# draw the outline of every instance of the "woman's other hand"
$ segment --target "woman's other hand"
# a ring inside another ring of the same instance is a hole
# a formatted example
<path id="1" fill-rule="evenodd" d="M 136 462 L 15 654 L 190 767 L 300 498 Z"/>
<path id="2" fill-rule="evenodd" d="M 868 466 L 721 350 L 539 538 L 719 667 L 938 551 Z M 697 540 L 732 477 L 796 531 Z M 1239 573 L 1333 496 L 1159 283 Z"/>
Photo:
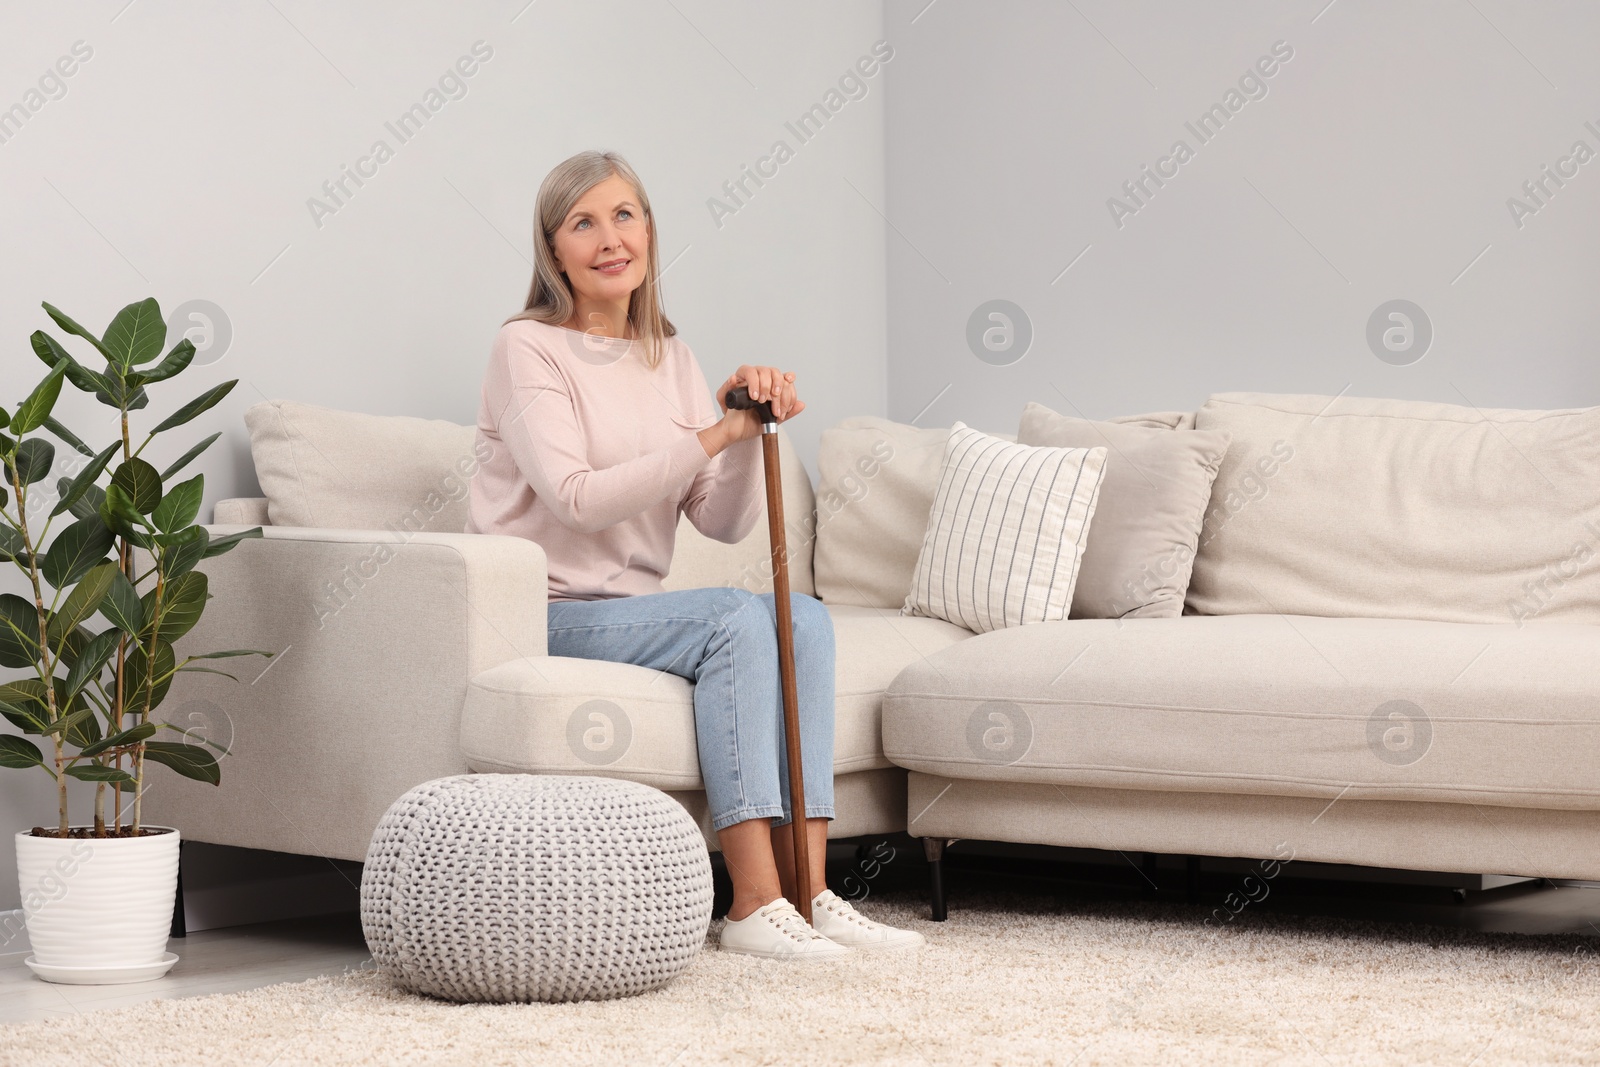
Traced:
<path id="1" fill-rule="evenodd" d="M 773 413 L 780 423 L 803 411 L 805 404 L 799 400 L 793 384 L 795 377 L 794 372 L 784 372 L 774 367 L 745 365 L 738 368 L 718 391 L 717 401 L 726 410 L 725 399 L 727 392 L 741 385 L 746 386 L 751 399 L 757 402 L 770 401 Z"/>
<path id="2" fill-rule="evenodd" d="M 726 393 L 742 385 L 746 387 L 751 399 L 757 402 L 769 401 L 776 421 L 782 423 L 802 412 L 806 405 L 799 399 L 794 386 L 795 373 L 764 366 L 742 365 L 716 390 L 716 400 L 725 413 L 721 421 L 700 432 L 702 442 L 713 457 L 729 444 L 758 436 L 762 429 L 757 409 L 727 409 Z"/>

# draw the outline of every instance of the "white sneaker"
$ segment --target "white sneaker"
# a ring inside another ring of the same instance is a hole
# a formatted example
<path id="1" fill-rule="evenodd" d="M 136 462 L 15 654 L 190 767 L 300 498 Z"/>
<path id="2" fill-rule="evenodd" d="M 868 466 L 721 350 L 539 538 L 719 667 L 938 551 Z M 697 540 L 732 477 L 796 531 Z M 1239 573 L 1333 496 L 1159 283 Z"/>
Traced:
<path id="1" fill-rule="evenodd" d="M 854 949 L 882 950 L 915 948 L 925 943 L 924 936 L 915 931 L 896 928 L 869 919 L 857 912 L 850 902 L 826 889 L 812 900 L 812 926 L 832 942 Z"/>
<path id="2" fill-rule="evenodd" d="M 721 932 L 719 943 L 720 949 L 763 957 L 805 962 L 835 960 L 849 955 L 850 949 L 832 941 L 809 925 L 791 903 L 781 896 L 772 902 L 756 910 L 741 920 L 727 920 Z"/>

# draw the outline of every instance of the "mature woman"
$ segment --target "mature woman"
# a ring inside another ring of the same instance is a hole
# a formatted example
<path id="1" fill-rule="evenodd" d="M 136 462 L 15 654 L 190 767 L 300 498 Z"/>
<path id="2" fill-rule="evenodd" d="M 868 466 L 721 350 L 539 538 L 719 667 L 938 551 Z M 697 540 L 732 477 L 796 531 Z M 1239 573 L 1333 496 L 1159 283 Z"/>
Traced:
<path id="1" fill-rule="evenodd" d="M 785 763 L 773 596 L 726 587 L 664 591 L 680 513 L 705 535 L 732 544 L 751 532 L 762 510 L 761 427 L 754 409 L 726 409 L 725 392 L 742 384 L 783 422 L 804 410 L 790 373 L 771 366 L 741 365 L 715 392 L 717 412 L 697 360 L 660 309 L 658 252 L 649 200 L 633 169 L 615 153 L 588 152 L 569 157 L 546 176 L 537 195 L 534 274 L 525 310 L 505 322 L 494 341 L 477 426 L 493 453 L 471 480 L 469 531 L 524 536 L 541 544 L 549 561 L 549 654 L 629 662 L 693 680 L 697 749 L 713 822 L 735 895 L 720 941 L 724 950 L 802 961 L 838 958 L 852 949 L 912 947 L 922 935 L 870 921 L 825 886 L 826 823 L 833 815 L 834 644 L 830 617 L 817 599 L 794 593 L 792 611 L 812 885 L 824 888 L 813 898 L 813 927 L 794 908 L 793 825 Z"/>

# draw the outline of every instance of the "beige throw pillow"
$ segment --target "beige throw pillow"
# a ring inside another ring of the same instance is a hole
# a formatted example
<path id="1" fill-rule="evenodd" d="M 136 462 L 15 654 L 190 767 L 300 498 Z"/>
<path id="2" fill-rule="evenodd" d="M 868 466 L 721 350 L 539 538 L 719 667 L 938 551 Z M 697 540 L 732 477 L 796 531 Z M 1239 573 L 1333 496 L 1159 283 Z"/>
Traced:
<path id="1" fill-rule="evenodd" d="M 937 617 L 980 633 L 1004 627 L 1067 618 L 1106 459 L 1106 448 L 1028 447 L 955 423 L 947 438 L 934 502 L 902 614 Z"/>
<path id="2" fill-rule="evenodd" d="M 1230 440 L 1227 433 L 1158 428 L 1157 416 L 1144 416 L 1150 422 L 1097 422 L 1063 415 L 1032 401 L 1023 410 L 1017 441 L 1027 445 L 1084 448 L 1101 446 L 1108 450 L 1100 495 L 1073 598 L 1071 618 L 1155 618 L 1180 616 L 1212 487 Z"/>

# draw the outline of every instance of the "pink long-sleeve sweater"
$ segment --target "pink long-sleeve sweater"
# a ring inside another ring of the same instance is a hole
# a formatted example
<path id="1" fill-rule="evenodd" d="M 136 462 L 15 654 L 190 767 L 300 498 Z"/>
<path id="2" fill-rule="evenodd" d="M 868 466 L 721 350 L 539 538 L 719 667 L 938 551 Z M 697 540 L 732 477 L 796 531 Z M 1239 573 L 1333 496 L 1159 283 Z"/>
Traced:
<path id="1" fill-rule="evenodd" d="M 598 337 L 528 319 L 504 324 L 494 341 L 482 391 L 474 448 L 482 460 L 471 478 L 466 532 L 516 535 L 536 541 L 548 555 L 550 601 L 587 600 L 660 592 L 671 562 L 680 513 L 708 537 L 732 544 L 752 531 L 763 504 L 761 445 L 755 438 L 736 443 L 710 458 L 697 434 L 722 416 L 690 347 L 676 337 L 665 339 L 661 361 L 653 370 L 644 363 L 644 342 Z"/>

